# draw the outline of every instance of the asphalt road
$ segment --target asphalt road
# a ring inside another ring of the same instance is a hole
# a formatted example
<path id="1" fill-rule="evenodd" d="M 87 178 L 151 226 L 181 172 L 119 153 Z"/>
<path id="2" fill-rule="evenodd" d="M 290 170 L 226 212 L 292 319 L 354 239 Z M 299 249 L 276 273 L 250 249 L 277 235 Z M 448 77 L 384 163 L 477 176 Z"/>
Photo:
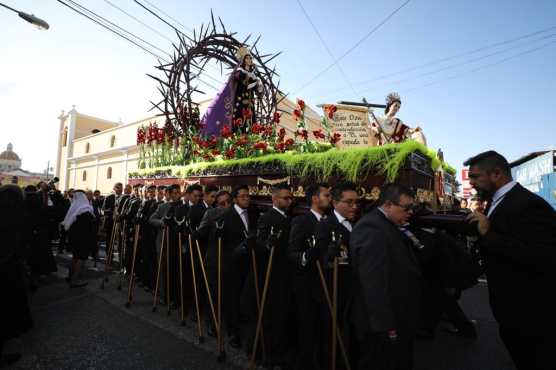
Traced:
<path id="1" fill-rule="evenodd" d="M 24 356 L 13 369 L 167 369 L 232 369 L 245 368 L 247 364 L 246 354 L 227 348 L 228 360 L 223 364 L 216 363 L 215 340 L 209 336 L 204 344 L 198 344 L 193 323 L 188 321 L 186 328 L 180 326 L 175 312 L 168 316 L 162 308 L 155 313 L 151 312 L 152 296 L 140 289 L 136 290 L 134 305 L 130 308 L 125 308 L 126 290 L 118 291 L 116 287 L 116 277 L 112 276 L 105 289 L 100 289 L 102 271 L 88 270 L 86 274 L 89 285 L 84 288 L 70 289 L 63 279 L 66 269 L 61 266 L 57 275 L 49 277 L 31 297 L 31 305 L 36 327 L 21 337 L 8 343 L 6 350 L 19 350 Z M 490 312 L 486 287 L 483 283 L 464 292 L 461 302 L 463 308 L 470 318 L 477 321 L 478 339 L 474 341 L 454 336 L 441 327 L 437 330 L 435 339 L 431 341 L 419 341 L 416 346 L 416 370 L 514 370 L 511 360 L 498 336 L 497 325 Z M 67 256 L 58 256 L 58 261 L 64 261 Z"/>

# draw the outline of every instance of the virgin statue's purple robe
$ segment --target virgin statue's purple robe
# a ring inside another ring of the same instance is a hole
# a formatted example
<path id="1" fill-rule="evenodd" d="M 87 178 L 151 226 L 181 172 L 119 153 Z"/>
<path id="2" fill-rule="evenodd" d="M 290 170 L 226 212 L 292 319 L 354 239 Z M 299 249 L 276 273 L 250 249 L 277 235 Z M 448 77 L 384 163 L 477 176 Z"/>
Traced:
<path id="1" fill-rule="evenodd" d="M 230 129 L 232 128 L 232 123 L 235 95 L 235 85 L 233 76 L 233 72 L 227 82 L 211 102 L 207 110 L 204 114 L 201 120 L 202 128 L 201 133 L 209 137 L 213 135 L 219 137 L 222 129 L 225 125 L 229 125 Z"/>

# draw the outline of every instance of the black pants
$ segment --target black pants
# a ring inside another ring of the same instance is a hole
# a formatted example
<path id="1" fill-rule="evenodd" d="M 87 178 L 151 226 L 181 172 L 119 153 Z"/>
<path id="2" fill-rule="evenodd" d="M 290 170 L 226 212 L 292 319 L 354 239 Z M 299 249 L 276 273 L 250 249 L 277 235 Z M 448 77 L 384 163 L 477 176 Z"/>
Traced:
<path id="1" fill-rule="evenodd" d="M 323 325 L 324 322 L 330 321 L 330 315 L 328 307 L 325 302 L 324 294 L 316 276 L 299 276 L 295 275 L 293 285 L 294 289 L 298 336 L 298 367 L 304 370 L 320 369 L 324 368 L 324 358 L 326 338 L 330 336 L 329 332 L 325 333 Z M 329 347 L 325 350 L 329 351 Z"/>
<path id="2" fill-rule="evenodd" d="M 413 338 L 405 338 L 401 336 L 394 342 L 387 342 L 380 339 L 378 335 L 368 334 L 358 338 L 359 346 L 359 360 L 356 368 L 359 370 L 409 370 L 413 369 Z"/>
<path id="3" fill-rule="evenodd" d="M 540 334 L 538 335 L 525 334 L 516 329 L 504 327 L 502 324 L 499 330 L 501 338 L 506 346 L 513 360 L 515 365 L 518 370 L 553 370 L 555 367 L 553 352 L 556 347 L 556 340 L 552 332 L 547 330 L 545 335 Z"/>

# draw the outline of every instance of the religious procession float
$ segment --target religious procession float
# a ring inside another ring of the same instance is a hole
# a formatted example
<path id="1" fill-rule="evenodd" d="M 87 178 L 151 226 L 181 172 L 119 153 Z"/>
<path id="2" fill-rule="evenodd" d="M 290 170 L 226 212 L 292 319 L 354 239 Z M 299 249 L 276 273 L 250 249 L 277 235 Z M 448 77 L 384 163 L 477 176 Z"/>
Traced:
<path id="1" fill-rule="evenodd" d="M 454 169 L 444 162 L 442 154 L 428 148 L 421 128 L 410 128 L 397 116 L 402 100 L 396 93 L 388 94 L 385 105 L 354 102 L 325 103 L 318 105 L 323 115 L 316 114 L 302 99 L 290 100 L 279 88 L 279 75 L 270 64 L 279 54 L 264 54 L 258 51 L 259 37 L 250 44 L 250 36 L 243 40 L 236 39 L 235 33 L 227 31 L 220 19 L 218 25 L 213 19 L 190 39 L 178 33 L 179 40 L 171 62 L 157 67 L 159 76 L 150 76 L 158 82 L 162 100 L 152 106 L 166 120 L 161 128 L 154 123 L 138 129 L 137 140 L 141 155 L 138 171 L 130 174 L 131 183 L 216 185 L 222 189 L 231 190 L 235 185 L 248 184 L 255 205 L 269 205 L 271 186 L 280 183 L 289 183 L 300 206 L 304 204 L 305 186 L 324 180 L 332 185 L 340 181 L 351 181 L 357 184 L 361 199 L 368 204 L 378 199 L 383 183 L 397 181 L 415 189 L 419 201 L 428 202 L 435 209 L 447 208 L 451 205 L 455 191 Z M 229 70 L 227 81 L 212 100 L 202 116 L 196 99 L 203 94 L 201 80 L 208 62 Z M 373 108 L 384 109 L 384 115 L 375 115 Z"/>

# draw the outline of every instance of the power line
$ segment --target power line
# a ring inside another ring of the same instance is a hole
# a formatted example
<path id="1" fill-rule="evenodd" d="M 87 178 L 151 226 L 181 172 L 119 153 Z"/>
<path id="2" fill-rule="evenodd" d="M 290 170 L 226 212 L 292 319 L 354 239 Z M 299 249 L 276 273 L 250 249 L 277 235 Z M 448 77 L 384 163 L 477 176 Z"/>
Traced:
<path id="1" fill-rule="evenodd" d="M 148 7 L 143 4 L 139 1 L 138 0 L 134 0 L 134 2 L 140 6 L 148 12 L 167 25 L 183 36 L 192 41 L 194 41 L 189 36 L 168 22 L 160 16 L 155 12 L 153 11 Z"/>
<path id="2" fill-rule="evenodd" d="M 165 35 L 149 25 L 139 19 L 111 2 L 111 1 L 107 0 L 103 0 L 107 3 L 114 8 L 118 10 L 132 19 L 133 19 L 137 22 L 168 41 L 173 43 L 174 41 Z"/>
<path id="3" fill-rule="evenodd" d="M 136 21 L 167 40 L 173 43 L 175 42 L 169 38 L 165 35 L 140 20 L 114 4 L 111 1 L 107 0 L 103 0 L 107 3 L 132 19 Z M 223 82 L 207 74 L 206 73 L 205 77 L 212 80 L 213 81 L 220 84 L 223 84 Z M 197 69 L 200 70 L 200 68 L 196 66 L 192 66 Z M 212 69 L 215 70 L 215 68 Z"/>
<path id="4" fill-rule="evenodd" d="M 182 35 L 190 41 L 194 41 L 190 36 L 167 21 L 154 11 L 139 1 L 138 0 L 134 0 L 134 2 L 155 17 L 170 27 L 178 33 Z M 185 26 L 151 3 L 145 0 L 145 2 L 153 7 L 163 14 L 169 17 L 173 20 L 178 23 L 183 27 L 193 31 L 191 28 Z M 216 67 L 209 65 L 215 72 L 221 72 Z M 213 80 L 217 81 L 222 84 L 219 80 L 213 79 Z M 211 77 L 208 74 L 207 77 Z"/>
<path id="5" fill-rule="evenodd" d="M 358 95 L 353 86 L 342 67 L 337 62 L 335 57 L 322 36 L 313 22 L 311 18 L 302 4 L 299 0 L 297 2 L 309 24 L 310 24 L 325 49 L 333 61 L 343 77 L 348 86 L 352 91 L 356 95 Z"/>
<path id="6" fill-rule="evenodd" d="M 125 32 L 138 40 L 140 40 L 148 45 L 152 45 L 141 38 L 130 32 L 83 6 L 72 0 L 67 0 L 90 14 L 97 17 L 97 19 L 94 18 L 77 9 L 61 0 L 56 0 L 60 3 L 104 28 L 117 35 L 160 60 L 168 64 L 171 62 L 168 59 L 157 54 L 153 51 L 145 47 L 139 43 L 113 28 L 99 20 L 99 18 Z M 210 87 L 216 91 L 220 89 L 198 77 L 197 79 L 206 86 Z M 208 75 L 205 77 L 208 77 L 220 83 L 222 83 Z M 163 50 L 153 45 L 158 50 Z"/>
<path id="7" fill-rule="evenodd" d="M 395 81 L 392 81 L 392 84 L 399 84 L 405 82 L 436 74 L 455 68 L 470 64 L 501 54 L 514 50 L 517 47 L 513 46 L 484 55 L 477 57 L 461 62 L 454 64 L 449 65 L 435 70 L 430 71 L 410 77 Z M 556 36 L 556 33 L 553 33 L 532 41 L 531 42 L 535 43 Z"/>
<path id="8" fill-rule="evenodd" d="M 315 81 L 319 78 L 325 73 L 329 71 L 332 67 L 352 52 L 361 44 L 386 23 L 397 13 L 412 0 L 407 0 L 393 11 L 385 18 L 360 39 L 351 47 L 338 58 L 331 64 L 326 67 L 318 73 L 294 92 L 295 94 L 304 89 Z"/>
<path id="9" fill-rule="evenodd" d="M 148 4 L 152 7 L 157 10 L 165 16 L 173 21 L 185 29 L 186 29 L 190 32 L 193 32 L 193 29 L 184 25 L 179 21 L 161 9 L 147 0 L 144 0 L 144 2 Z"/>
<path id="10" fill-rule="evenodd" d="M 139 40 L 145 44 L 159 51 L 165 55 L 168 55 L 166 51 L 149 42 L 138 36 L 130 32 L 116 24 L 104 17 L 87 8 L 72 0 L 65 0 L 76 6 L 80 8 L 80 9 L 89 13 L 114 27 Z"/>
<path id="11" fill-rule="evenodd" d="M 91 17 L 61 0 L 56 0 L 60 3 L 77 13 L 85 17 L 104 28 L 138 47 L 144 51 L 161 60 L 166 62 L 166 60 L 155 53 L 129 38 L 103 23 Z"/>
<path id="12" fill-rule="evenodd" d="M 366 85 L 379 80 L 383 80 L 396 75 L 403 74 L 434 65 L 462 57 L 479 53 L 486 50 L 513 43 L 530 38 L 539 34 L 547 32 L 556 29 L 556 25 L 554 26 L 548 27 L 534 32 L 522 35 L 509 39 L 497 42 L 474 49 L 436 59 L 414 66 L 383 75 L 367 80 L 355 83 L 356 86 Z M 343 88 L 330 91 L 330 93 L 345 90 Z"/>
<path id="13" fill-rule="evenodd" d="M 409 92 L 447 81 L 461 77 L 470 73 L 474 73 L 482 70 L 488 68 L 501 64 L 513 59 L 532 53 L 550 46 L 556 43 L 556 40 L 552 40 L 537 47 L 529 49 L 494 62 L 489 64 L 483 65 L 473 69 L 457 74 L 442 79 L 434 80 L 422 85 L 419 85 L 409 89 L 403 90 L 405 93 Z"/>

